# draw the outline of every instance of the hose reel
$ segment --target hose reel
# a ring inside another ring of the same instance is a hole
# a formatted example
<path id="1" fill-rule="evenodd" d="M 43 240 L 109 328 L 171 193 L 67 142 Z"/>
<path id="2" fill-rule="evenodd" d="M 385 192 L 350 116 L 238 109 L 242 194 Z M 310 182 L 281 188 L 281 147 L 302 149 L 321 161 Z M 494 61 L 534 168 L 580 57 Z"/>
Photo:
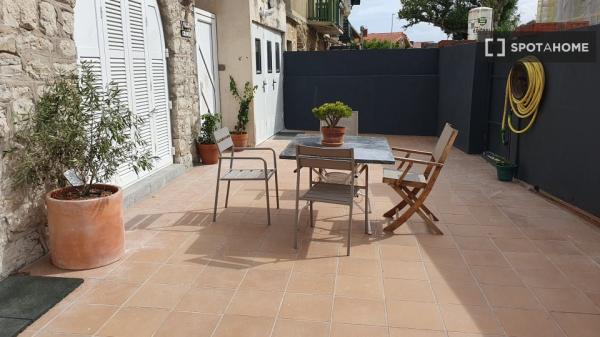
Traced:
<path id="1" fill-rule="evenodd" d="M 507 145 L 506 132 L 506 127 L 516 134 L 522 134 L 528 131 L 533 125 L 537 117 L 545 85 L 545 77 L 543 65 L 536 56 L 528 56 L 518 60 L 510 70 L 506 84 L 505 98 L 502 122 L 501 133 L 502 143 Z M 530 119 L 526 126 L 522 128 L 518 128 L 513 125 L 513 115 L 518 119 Z"/>

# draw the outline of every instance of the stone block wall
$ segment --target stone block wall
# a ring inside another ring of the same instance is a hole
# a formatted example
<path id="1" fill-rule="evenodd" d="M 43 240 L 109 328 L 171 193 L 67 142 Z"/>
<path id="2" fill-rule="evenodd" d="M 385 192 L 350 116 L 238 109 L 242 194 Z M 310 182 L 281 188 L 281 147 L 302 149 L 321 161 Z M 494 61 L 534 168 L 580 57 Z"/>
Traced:
<path id="1" fill-rule="evenodd" d="M 19 127 L 19 121 L 31 111 L 43 90 L 45 84 L 56 72 L 74 69 L 76 62 L 76 50 L 73 36 L 74 0 L 0 0 L 0 154 L 2 158 L 0 162 L 0 279 L 17 268 L 36 259 L 44 253 L 44 220 L 42 192 L 36 191 L 16 191 L 11 188 L 9 173 L 13 162 L 5 152 L 14 146 L 13 135 Z"/>

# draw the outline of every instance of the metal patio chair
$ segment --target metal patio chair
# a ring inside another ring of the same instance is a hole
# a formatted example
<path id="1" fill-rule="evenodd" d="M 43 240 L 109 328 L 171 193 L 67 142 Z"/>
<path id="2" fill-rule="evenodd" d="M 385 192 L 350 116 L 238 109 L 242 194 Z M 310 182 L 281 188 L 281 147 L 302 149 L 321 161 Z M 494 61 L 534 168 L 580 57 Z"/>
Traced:
<path id="1" fill-rule="evenodd" d="M 356 174 L 356 168 L 353 149 L 327 148 L 308 147 L 298 145 L 296 152 L 297 167 L 296 172 L 297 177 L 296 188 L 295 221 L 295 225 L 294 248 L 298 248 L 299 214 L 299 206 L 300 200 L 307 201 L 310 209 L 310 226 L 314 228 L 313 209 L 313 202 L 319 202 L 344 205 L 349 206 L 348 235 L 347 242 L 348 246 L 346 255 L 350 255 L 350 246 L 352 222 L 352 212 L 355 194 L 356 196 L 354 182 Z M 350 180 L 350 184 L 344 184 L 330 183 L 322 180 L 312 181 L 313 173 L 320 175 L 322 169 L 329 169 L 345 171 L 349 171 Z M 302 168 L 309 168 L 309 187 L 306 192 L 300 193 L 300 177 Z"/>
<path id="2" fill-rule="evenodd" d="M 433 222 L 439 220 L 430 209 L 425 205 L 425 201 L 432 189 L 442 169 L 458 133 L 450 124 L 446 123 L 433 152 L 392 147 L 393 151 L 405 153 L 405 157 L 394 157 L 401 164 L 395 169 L 384 169 L 383 174 L 383 182 L 390 186 L 400 195 L 403 200 L 384 214 L 384 217 L 392 218 L 401 210 L 408 207 L 404 213 L 383 229 L 390 233 L 403 224 L 416 212 L 425 222 L 429 229 L 436 234 L 444 234 Z M 411 171 L 412 165 L 421 165 L 425 166 L 425 170 L 421 173 Z M 429 160 L 423 160 L 410 158 L 411 154 L 423 155 L 429 157 Z"/>
<path id="3" fill-rule="evenodd" d="M 268 225 L 271 225 L 269 191 L 269 179 L 275 176 L 276 202 L 277 209 L 279 209 L 279 196 L 278 185 L 277 162 L 275 150 L 271 148 L 263 147 L 242 147 L 244 148 L 235 147 L 231 138 L 229 130 L 225 127 L 214 132 L 214 136 L 216 141 L 219 153 L 219 159 L 214 207 L 213 218 L 214 223 L 216 219 L 220 181 L 227 181 L 227 187 L 225 203 L 225 208 L 228 208 L 228 203 L 231 181 L 264 181 L 265 185 Z M 240 149 L 251 151 L 270 151 L 273 155 L 273 168 L 268 168 L 266 160 L 260 157 L 234 157 L 235 151 Z M 262 161 L 264 167 L 255 169 L 239 168 L 233 168 L 234 161 Z M 229 160 L 229 168 L 221 176 L 222 164 L 223 160 Z M 224 151 L 230 150 L 231 156 L 224 156 Z"/>

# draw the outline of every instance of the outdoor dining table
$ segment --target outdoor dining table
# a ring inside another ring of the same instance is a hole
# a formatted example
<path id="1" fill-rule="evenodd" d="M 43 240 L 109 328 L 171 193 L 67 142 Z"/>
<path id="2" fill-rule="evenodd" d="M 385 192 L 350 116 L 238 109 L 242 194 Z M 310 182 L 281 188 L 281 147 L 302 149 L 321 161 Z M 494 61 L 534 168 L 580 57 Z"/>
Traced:
<path id="1" fill-rule="evenodd" d="M 365 205 L 364 209 L 365 215 L 365 233 L 372 234 L 370 222 L 368 216 L 369 210 L 369 164 L 394 164 L 395 162 L 393 153 L 385 137 L 371 136 L 344 136 L 344 143 L 340 148 L 354 148 L 354 159 L 357 165 L 357 171 L 359 175 L 364 174 L 365 180 L 365 184 L 356 186 L 357 188 L 365 190 Z M 321 144 L 321 136 L 317 134 L 299 134 L 293 138 L 279 155 L 279 159 L 296 160 L 296 149 L 297 145 L 316 147 L 326 147 Z"/>

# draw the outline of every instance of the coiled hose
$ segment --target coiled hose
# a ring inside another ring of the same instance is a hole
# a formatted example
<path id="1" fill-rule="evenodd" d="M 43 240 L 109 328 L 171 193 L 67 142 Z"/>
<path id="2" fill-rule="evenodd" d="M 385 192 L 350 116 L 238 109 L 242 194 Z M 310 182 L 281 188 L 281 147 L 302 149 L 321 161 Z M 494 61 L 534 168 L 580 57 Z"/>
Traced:
<path id="1" fill-rule="evenodd" d="M 534 56 L 529 56 L 519 59 L 516 64 L 511 68 L 506 84 L 505 101 L 502 122 L 501 133 L 502 141 L 506 144 L 505 134 L 507 125 L 510 130 L 517 134 L 522 134 L 528 131 L 533 125 L 537 116 L 545 85 L 545 79 L 544 68 L 539 59 Z M 527 88 L 520 88 L 523 92 L 519 92 L 518 88 L 513 88 L 513 83 L 518 83 L 519 78 L 513 78 L 515 69 L 518 66 L 524 67 L 527 77 Z M 512 117 L 513 113 L 518 119 L 525 119 L 530 118 L 529 123 L 523 128 L 519 129 L 512 124 Z"/>

